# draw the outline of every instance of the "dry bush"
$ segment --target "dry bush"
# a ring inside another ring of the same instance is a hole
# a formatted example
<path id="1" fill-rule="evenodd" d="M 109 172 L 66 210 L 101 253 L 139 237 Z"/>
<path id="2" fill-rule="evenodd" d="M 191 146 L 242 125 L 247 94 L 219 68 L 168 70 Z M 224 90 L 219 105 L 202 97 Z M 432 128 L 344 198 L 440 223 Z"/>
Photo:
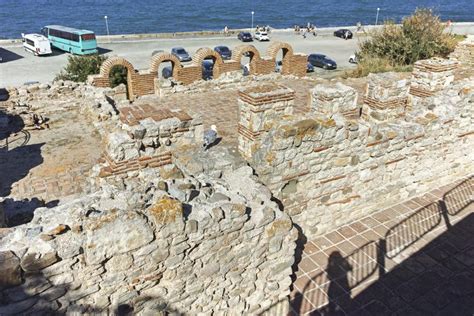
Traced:
<path id="1" fill-rule="evenodd" d="M 457 42 L 456 37 L 445 31 L 446 25 L 442 23 L 438 16 L 434 15 L 431 9 L 417 9 L 414 14 L 408 17 L 404 18 L 401 25 L 397 25 L 390 21 L 386 22 L 382 28 L 372 32 L 369 39 L 361 43 L 357 54 L 359 61 L 357 69 L 346 75 L 356 77 L 364 76 L 371 72 L 398 71 L 408 71 L 414 63 L 419 60 L 431 58 L 435 56 L 445 57 L 454 50 Z"/>

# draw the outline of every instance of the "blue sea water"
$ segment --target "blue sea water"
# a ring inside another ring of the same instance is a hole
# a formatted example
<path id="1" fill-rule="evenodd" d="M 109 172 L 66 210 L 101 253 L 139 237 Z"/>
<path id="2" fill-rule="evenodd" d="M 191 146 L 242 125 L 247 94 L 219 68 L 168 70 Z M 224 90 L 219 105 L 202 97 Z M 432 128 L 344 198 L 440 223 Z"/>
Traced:
<path id="1" fill-rule="evenodd" d="M 296 24 L 305 25 L 308 21 L 319 27 L 349 25 L 355 25 L 359 20 L 364 24 L 375 24 L 377 8 L 380 8 L 379 21 L 390 19 L 399 21 L 418 7 L 430 7 L 445 20 L 460 22 L 474 21 L 474 0 L 309 0 L 305 1 L 289 0 L 264 1 L 260 0 L 0 0 L 0 38 L 19 38 L 21 33 L 38 32 L 44 25 L 57 24 L 92 30 L 99 34 L 107 34 L 104 16 L 108 16 L 110 34 L 151 33 L 209 30 L 221 30 L 226 24 L 231 28 L 250 27 L 252 22 L 251 12 L 254 11 L 254 25 L 269 25 L 276 28 L 287 28 Z"/>

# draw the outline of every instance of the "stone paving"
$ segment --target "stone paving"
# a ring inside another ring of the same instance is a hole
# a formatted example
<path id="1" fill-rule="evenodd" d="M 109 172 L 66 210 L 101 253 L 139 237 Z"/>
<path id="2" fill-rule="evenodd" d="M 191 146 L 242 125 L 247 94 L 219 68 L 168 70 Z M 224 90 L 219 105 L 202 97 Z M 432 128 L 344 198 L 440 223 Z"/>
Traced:
<path id="1" fill-rule="evenodd" d="M 291 314 L 296 315 L 431 315 L 435 314 L 472 315 L 474 311 L 474 188 L 474 175 L 379 212 L 300 245 L 291 298 Z"/>
<path id="2" fill-rule="evenodd" d="M 37 198 L 43 198 L 46 202 L 82 192 L 90 169 L 96 162 L 100 156 L 100 140 L 93 126 L 84 115 L 73 109 L 66 111 L 50 111 L 47 115 L 50 119 L 50 128 L 41 130 L 23 130 L 8 137 L 8 146 L 6 146 L 7 139 L 0 140 L 0 170 L 4 171 L 0 180 L 0 197 L 8 197 L 16 199 Z"/>

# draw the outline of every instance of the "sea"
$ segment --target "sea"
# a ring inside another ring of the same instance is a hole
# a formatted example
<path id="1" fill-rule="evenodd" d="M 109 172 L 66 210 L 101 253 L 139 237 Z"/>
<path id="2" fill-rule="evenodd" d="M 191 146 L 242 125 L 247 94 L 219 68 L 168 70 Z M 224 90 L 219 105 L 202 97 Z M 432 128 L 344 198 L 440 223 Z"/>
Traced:
<path id="1" fill-rule="evenodd" d="M 450 20 L 454 22 L 474 22 L 474 0 L 309 0 L 305 1 L 287 0 L 260 1 L 256 0 L 0 0 L 0 39 L 19 38 L 21 33 L 30 33 L 39 32 L 44 25 L 56 24 L 91 30 L 100 35 L 107 34 L 107 23 L 110 34 L 156 33 L 213 30 L 212 31 L 222 30 L 226 25 L 230 28 L 248 28 L 258 25 L 268 25 L 274 28 L 290 28 L 296 25 L 305 25 L 309 23 L 322 27 L 355 25 L 358 21 L 365 25 L 390 20 L 399 21 L 417 8 L 425 7 L 430 8 L 444 20 Z"/>

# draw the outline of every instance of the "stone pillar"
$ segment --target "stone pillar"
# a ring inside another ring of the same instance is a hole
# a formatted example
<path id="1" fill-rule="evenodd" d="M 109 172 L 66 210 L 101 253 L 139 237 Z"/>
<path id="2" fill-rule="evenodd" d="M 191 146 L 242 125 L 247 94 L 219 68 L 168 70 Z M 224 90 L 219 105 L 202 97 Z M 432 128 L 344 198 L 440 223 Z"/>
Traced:
<path id="1" fill-rule="evenodd" d="M 105 177 L 122 174 L 146 168 L 161 167 L 172 163 L 172 152 L 183 146 L 194 144 L 202 141 L 202 125 L 200 120 L 194 120 L 187 113 L 180 110 L 172 110 L 149 104 L 134 104 L 128 107 L 121 107 L 120 112 L 120 129 L 107 134 L 105 138 L 105 149 L 102 161 L 103 165 L 98 176 Z"/>
<path id="2" fill-rule="evenodd" d="M 351 119 L 359 117 L 359 108 L 357 104 L 357 98 L 358 96 L 356 90 L 339 82 L 335 84 L 320 84 L 315 86 L 310 92 L 310 107 L 312 112 L 322 119 L 332 118 L 336 114 L 341 114 L 345 117 Z"/>
<path id="3" fill-rule="evenodd" d="M 258 148 L 264 133 L 271 128 L 271 121 L 282 117 L 282 116 L 292 114 L 295 95 L 294 91 L 284 86 L 271 83 L 264 84 L 245 89 L 239 91 L 239 98 L 238 102 L 240 119 L 238 128 L 239 138 L 239 150 L 244 157 L 250 159 L 257 148 Z"/>
<path id="4" fill-rule="evenodd" d="M 378 122 L 390 120 L 404 116 L 408 102 L 409 81 L 401 78 L 399 74 L 392 72 L 377 74 L 369 74 L 362 112 L 362 116 L 365 120 Z"/>
<path id="5" fill-rule="evenodd" d="M 458 61 L 438 58 L 431 59 L 418 61 L 414 64 L 414 68 L 412 74 L 412 79 L 410 89 L 410 94 L 416 97 L 423 98 L 432 96 L 437 92 L 447 88 L 454 80 L 454 71 L 458 65 Z"/>

